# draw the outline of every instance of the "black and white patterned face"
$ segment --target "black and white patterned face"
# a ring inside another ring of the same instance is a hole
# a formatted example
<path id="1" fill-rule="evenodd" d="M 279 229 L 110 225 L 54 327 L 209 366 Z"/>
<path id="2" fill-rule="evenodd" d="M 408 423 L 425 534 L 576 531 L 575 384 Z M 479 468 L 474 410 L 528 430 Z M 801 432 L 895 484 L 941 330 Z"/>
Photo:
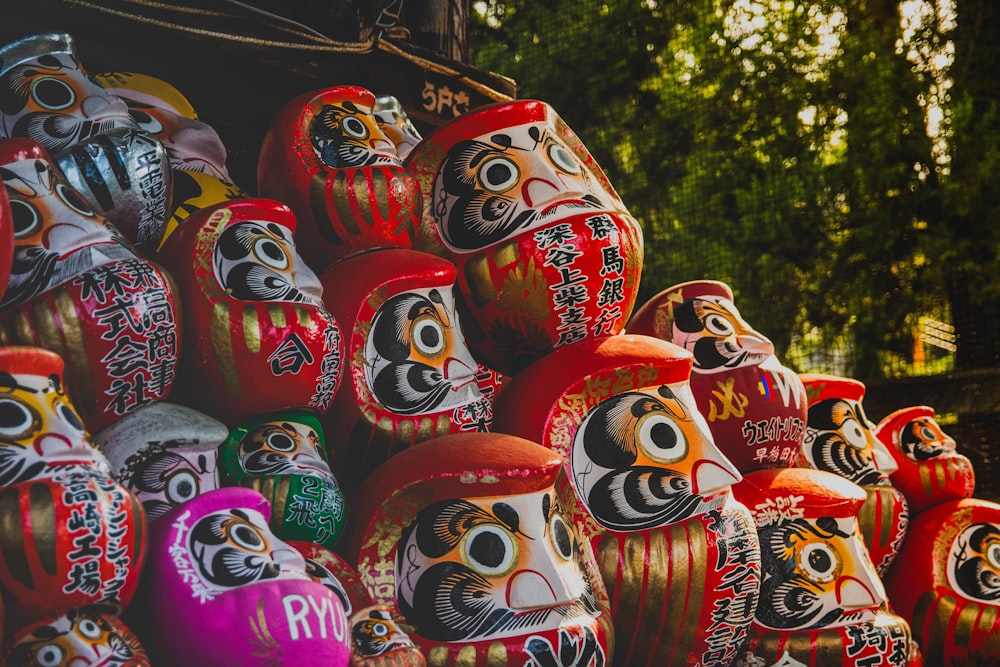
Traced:
<path id="1" fill-rule="evenodd" d="M 73 609 L 46 625 L 37 628 L 16 643 L 8 658 L 8 664 L 12 667 L 114 667 L 149 664 L 135 635 L 115 617 L 86 607 Z"/>
<path id="2" fill-rule="evenodd" d="M 739 473 L 717 448 L 705 421 L 699 413 L 687 382 L 638 391 L 631 391 L 606 398 L 590 410 L 575 433 L 571 460 L 574 480 L 586 508 L 604 526 L 615 530 L 634 531 L 678 522 L 721 506 L 728 495 L 723 492 L 740 479 Z"/>
<path id="3" fill-rule="evenodd" d="M 327 166 L 336 168 L 359 167 L 377 165 L 400 165 L 395 146 L 383 132 L 371 108 L 357 99 L 344 99 L 324 105 L 314 117 L 310 126 L 310 140 L 317 155 Z"/>
<path id="4" fill-rule="evenodd" d="M 455 309 L 455 300 L 450 286 L 437 288 L 412 290 L 395 295 L 387 300 L 375 314 L 365 345 L 366 373 L 369 389 L 377 400 L 392 412 L 405 415 L 423 414 L 450 409 L 480 400 L 482 395 L 476 380 L 477 364 L 467 346 Z"/>
<path id="5" fill-rule="evenodd" d="M 332 478 L 332 473 L 320 449 L 324 446 L 316 430 L 306 423 L 289 420 L 277 420 L 264 423 L 251 429 L 241 441 L 239 447 L 239 461 L 242 468 L 248 475 L 268 475 L 311 474 Z"/>
<path id="6" fill-rule="evenodd" d="M 693 373 L 715 373 L 741 367 L 759 365 L 775 352 L 771 341 L 751 327 L 742 317 L 732 301 L 718 296 L 705 296 L 701 298 L 690 298 L 675 306 L 672 336 L 672 342 L 690 351 L 694 356 Z"/>
<path id="7" fill-rule="evenodd" d="M 1000 604 L 1000 525 L 982 522 L 973 524 L 964 529 L 953 542 L 949 556 L 947 572 L 949 583 L 955 590 L 973 599 L 995 607 Z"/>
<path id="8" fill-rule="evenodd" d="M 457 252 L 470 252 L 494 245 L 516 234 L 546 226 L 572 215 L 600 210 L 616 210 L 613 199 L 571 149 L 541 122 L 501 129 L 496 132 L 460 142 L 450 149 L 435 181 L 434 204 L 440 232 L 445 243 Z"/>
<path id="9" fill-rule="evenodd" d="M 901 451 L 912 461 L 925 461 L 939 457 L 951 455 L 955 453 L 957 446 L 955 440 L 943 431 L 941 427 L 933 417 L 927 416 L 921 416 L 911 421 L 900 430 L 899 441 Z"/>
<path id="10" fill-rule="evenodd" d="M 837 474 L 859 485 L 889 485 L 889 474 L 899 468 L 886 446 L 875 436 L 875 426 L 866 415 L 860 401 L 832 398 L 819 401 L 809 407 L 806 435 L 803 445 L 803 452 L 811 465 L 820 470 Z"/>
<path id="11" fill-rule="evenodd" d="M 826 516 L 811 519 L 803 518 L 784 520 L 759 528 L 764 576 L 755 619 L 764 626 L 783 630 L 821 628 L 856 623 L 886 601 L 885 591 L 858 532 L 856 519 Z"/>
<path id="12" fill-rule="evenodd" d="M 230 225 L 220 234 L 214 250 L 215 275 L 220 285 L 236 299 L 244 301 L 281 301 L 322 305 L 322 288 L 317 277 L 298 256 L 291 231 L 287 227 L 271 221 L 242 221 Z"/>
<path id="13" fill-rule="evenodd" d="M 582 617 L 592 619 L 598 614 L 591 586 L 583 567 L 577 535 L 562 513 L 553 488 L 541 492 L 489 498 L 443 500 L 423 509 L 400 537 L 396 563 L 397 600 L 403 614 L 421 636 L 440 641 L 467 641 L 508 637 L 554 628 Z"/>
<path id="14" fill-rule="evenodd" d="M 38 158 L 7 160 L 0 155 L 0 176 L 7 191 L 14 227 L 15 250 L 10 279 L 0 307 L 5 307 L 21 303 L 58 286 L 94 267 L 117 259 L 134 258 L 134 253 L 126 247 L 124 237 L 95 212 L 87 201 L 71 187 L 52 162 Z"/>
<path id="15" fill-rule="evenodd" d="M 64 150 L 82 141 L 117 128 L 139 129 L 130 117 L 125 102 L 107 92 L 89 79 L 74 56 L 68 52 L 52 52 L 28 59 L 10 68 L 0 79 L 0 138 L 25 137 L 38 142 L 51 152 Z"/>
<path id="16" fill-rule="evenodd" d="M 0 488 L 37 478 L 49 476 L 58 470 L 73 466 L 93 467 L 111 473 L 108 463 L 92 444 L 83 423 L 64 390 L 58 376 L 45 376 L 22 373 L 14 374 L 0 370 Z"/>
<path id="17" fill-rule="evenodd" d="M 292 547 L 274 536 L 262 514 L 252 509 L 228 509 L 212 513 L 201 518 L 192 526 L 187 539 L 188 554 L 208 592 L 218 592 L 263 581 L 281 579 L 308 579 L 304 557 Z"/>
<path id="18" fill-rule="evenodd" d="M 128 485 L 143 505 L 148 522 L 153 523 L 171 509 L 190 500 L 203 493 L 218 488 L 217 461 L 217 451 L 213 450 L 188 452 L 179 447 L 174 449 L 163 449 L 145 454 L 134 466 Z"/>

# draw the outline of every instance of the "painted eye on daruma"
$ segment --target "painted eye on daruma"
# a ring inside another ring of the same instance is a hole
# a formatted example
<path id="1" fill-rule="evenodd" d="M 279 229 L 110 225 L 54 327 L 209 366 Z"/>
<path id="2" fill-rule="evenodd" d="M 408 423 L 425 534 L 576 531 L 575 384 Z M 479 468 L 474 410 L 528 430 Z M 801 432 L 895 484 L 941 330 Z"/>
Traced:
<path id="1" fill-rule="evenodd" d="M 34 102 L 45 109 L 57 111 L 71 107 L 76 101 L 76 93 L 72 87 L 60 78 L 44 77 L 33 82 L 31 89 L 31 96 Z"/>
<path id="2" fill-rule="evenodd" d="M 516 163 L 504 156 L 498 156 L 486 160 L 480 167 L 477 174 L 482 187 L 491 192 L 498 193 L 506 191 L 515 185 L 518 181 L 520 173 Z"/>
<path id="3" fill-rule="evenodd" d="M 94 640 L 100 637 L 102 633 L 101 629 L 96 622 L 90 619 L 83 619 L 77 626 L 78 633 L 87 639 Z"/>
<path id="4" fill-rule="evenodd" d="M 86 217 L 94 217 L 94 211 L 82 196 L 75 190 L 62 183 L 58 183 L 54 189 L 59 198 L 69 207 L 76 212 Z"/>
<path id="5" fill-rule="evenodd" d="M 296 446 L 295 440 L 287 434 L 282 432 L 277 432 L 268 435 L 266 441 L 269 448 L 276 451 L 283 452 L 289 452 L 294 450 Z"/>
<path id="6" fill-rule="evenodd" d="M 865 433 L 858 421 L 853 418 L 848 418 L 840 425 L 840 430 L 846 442 L 853 447 L 860 449 L 864 449 L 867 444 Z"/>
<path id="7" fill-rule="evenodd" d="M 432 318 L 420 319 L 414 324 L 412 335 L 412 339 L 415 346 L 422 354 L 429 355 L 435 355 L 439 353 L 444 349 L 445 343 L 445 336 L 444 331 L 440 323 L 436 320 Z"/>
<path id="8" fill-rule="evenodd" d="M 245 524 L 239 524 L 230 530 L 229 536 L 236 545 L 245 549 L 259 552 L 264 550 L 267 545 L 260 533 L 254 528 Z"/>
<path id="9" fill-rule="evenodd" d="M 986 556 L 989 563 L 995 568 L 1000 569 L 1000 544 L 995 543 L 988 546 L 986 552 Z"/>
<path id="10" fill-rule="evenodd" d="M 36 432 L 40 424 L 40 419 L 35 409 L 16 399 L 10 398 L 0 399 L 0 437 L 15 440 L 23 439 Z"/>
<path id="11" fill-rule="evenodd" d="M 35 657 L 37 664 L 41 667 L 56 667 L 61 664 L 64 658 L 64 652 L 62 648 L 53 644 L 49 644 L 43 646 L 37 650 Z"/>
<path id="12" fill-rule="evenodd" d="M 380 638 L 388 635 L 389 631 L 388 627 L 382 623 L 377 623 L 372 626 L 371 630 L 373 635 Z"/>
<path id="13" fill-rule="evenodd" d="M 20 240 L 31 237 L 38 233 L 42 228 L 44 220 L 36 208 L 26 202 L 15 199 L 10 199 L 10 206 L 13 222 L 14 236 L 15 240 Z"/>
<path id="14" fill-rule="evenodd" d="M 464 556 L 467 564 L 481 575 L 493 577 L 505 574 L 511 570 L 516 562 L 517 556 L 517 546 L 509 532 L 496 525 L 481 525 L 473 528 L 467 533 L 463 541 Z"/>
<path id="15" fill-rule="evenodd" d="M 56 404 L 55 409 L 56 412 L 59 417 L 73 428 L 81 433 L 85 432 L 85 426 L 81 419 L 74 409 L 67 404 L 61 402 Z"/>
<path id="16" fill-rule="evenodd" d="M 688 453 L 687 439 L 684 433 L 674 420 L 664 414 L 649 414 L 642 418 L 639 425 L 637 435 L 638 443 L 644 453 L 655 461 L 662 463 L 672 463 L 683 459 Z"/>
<path id="17" fill-rule="evenodd" d="M 345 133 L 353 137 L 362 139 L 367 138 L 369 134 L 368 127 L 359 119 L 350 115 L 342 121 L 341 126 Z"/>
<path id="18" fill-rule="evenodd" d="M 559 168 L 564 171 L 571 174 L 578 174 L 581 170 L 580 165 L 571 152 L 559 144 L 554 144 L 549 147 L 548 152 L 549 157 L 553 163 Z"/>
<path id="19" fill-rule="evenodd" d="M 198 495 L 199 486 L 197 478 L 191 471 L 183 470 L 175 473 L 170 477 L 166 486 L 166 494 L 168 498 L 172 503 L 179 504 L 190 500 Z"/>
<path id="20" fill-rule="evenodd" d="M 287 269 L 290 263 L 287 255 L 285 251 L 278 243 L 271 239 L 267 238 L 261 238 L 254 242 L 253 248 L 253 252 L 256 258 L 269 267 L 279 270 Z"/>
<path id="21" fill-rule="evenodd" d="M 562 558 L 567 561 L 571 559 L 573 555 L 573 537 L 572 532 L 563 517 L 558 514 L 554 514 L 550 519 L 549 525 L 550 533 L 550 539 L 557 554 Z"/>
<path id="22" fill-rule="evenodd" d="M 733 334 L 735 330 L 732 325 L 725 317 L 718 315 L 710 315 L 705 320 L 705 328 L 711 333 L 718 336 L 728 336 Z"/>
<path id="23" fill-rule="evenodd" d="M 801 569 L 806 576 L 815 581 L 822 583 L 828 583 L 836 577 L 840 569 L 840 560 L 835 551 L 826 544 L 818 543 L 813 543 L 808 545 L 802 550 L 799 563 Z"/>

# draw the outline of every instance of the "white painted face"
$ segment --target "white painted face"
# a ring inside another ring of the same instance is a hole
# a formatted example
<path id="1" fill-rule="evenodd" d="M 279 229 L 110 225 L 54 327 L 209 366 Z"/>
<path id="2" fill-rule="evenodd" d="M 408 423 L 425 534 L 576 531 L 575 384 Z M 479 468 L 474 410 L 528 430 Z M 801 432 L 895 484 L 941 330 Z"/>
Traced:
<path id="1" fill-rule="evenodd" d="M 948 583 L 956 591 L 967 597 L 995 608 L 1000 605 L 1000 524 L 982 522 L 973 524 L 964 529 L 953 541 L 949 554 L 947 571 Z"/>
<path id="2" fill-rule="evenodd" d="M 124 237 L 95 212 L 83 197 L 70 186 L 52 162 L 37 157 L 4 162 L 0 157 L 0 178 L 7 190 L 14 227 L 15 249 L 10 281 L 0 307 L 15 305 L 54 288 L 94 267 L 119 259 L 134 258 L 134 254 L 125 244 Z"/>
<path id="3" fill-rule="evenodd" d="M 671 341 L 694 354 L 693 373 L 716 373 L 747 366 L 759 365 L 775 353 L 772 342 L 745 322 L 732 300 L 714 295 L 708 295 L 688 299 L 674 307 L 674 320 Z"/>
<path id="4" fill-rule="evenodd" d="M 262 220 L 248 220 L 231 224 L 219 235 L 214 252 L 215 275 L 221 287 L 237 299 L 245 301 L 285 301 L 322 306 L 322 287 L 315 274 L 298 255 L 291 230 L 277 222 Z"/>
<path id="5" fill-rule="evenodd" d="M 250 475 L 277 475 L 300 474 L 316 475 L 329 479 L 335 484 L 330 467 L 320 452 L 320 448 L 324 446 L 317 432 L 308 424 L 292 419 L 279 419 L 261 424 L 250 430 L 240 442 L 239 451 L 239 463 L 244 472 Z"/>
<path id="6" fill-rule="evenodd" d="M 802 446 L 804 455 L 811 465 L 817 469 L 837 474 L 859 485 L 885 485 L 889 483 L 888 476 L 899 468 L 892 455 L 875 434 L 875 426 L 868 418 L 860 401 L 845 399 L 825 399 L 809 407 L 806 436 Z"/>
<path id="7" fill-rule="evenodd" d="M 590 513 L 603 525 L 614 530 L 633 531 L 675 523 L 723 506 L 730 486 L 741 479 L 740 473 L 716 446 L 706 422 L 696 406 L 689 383 L 685 382 L 622 393 L 606 399 L 590 410 L 575 434 L 572 455 L 573 477 L 582 500 Z"/>
<path id="8" fill-rule="evenodd" d="M 371 394 L 390 411 L 401 415 L 413 415 L 444 411 L 476 402 L 483 398 L 475 377 L 478 366 L 467 346 L 455 309 L 455 299 L 450 285 L 441 287 L 417 289 L 397 294 L 386 300 L 376 313 L 365 343 L 366 379 Z"/>
<path id="9" fill-rule="evenodd" d="M 858 623 L 887 601 L 885 590 L 858 531 L 856 518 L 823 516 L 816 518 L 801 518 L 779 521 L 759 529 L 764 575 L 756 618 L 763 626 L 785 630 L 830 627 Z"/>
<path id="10" fill-rule="evenodd" d="M 263 581 L 286 579 L 312 580 L 307 573 L 305 560 L 301 553 L 275 536 L 271 531 L 263 515 L 256 510 L 243 508 L 217 511 L 198 519 L 190 528 L 185 539 L 189 558 L 205 591 L 215 593 Z"/>
<path id="11" fill-rule="evenodd" d="M 501 497 L 443 500 L 422 510 L 400 539 L 396 566 L 397 598 L 404 615 L 422 636 L 441 641 L 462 641 L 508 637 L 559 627 L 582 617 L 593 619 L 597 614 L 592 591 L 582 565 L 578 537 L 562 513 L 553 488 L 541 492 Z"/>
<path id="12" fill-rule="evenodd" d="M 489 247 L 518 234 L 548 226 L 569 217 L 598 210 L 619 210 L 620 206 L 598 182 L 591 171 L 570 148 L 550 130 L 547 123 L 538 122 L 501 129 L 461 142 L 451 147 L 434 183 L 434 196 L 440 233 L 445 244 L 455 252 L 466 253 Z"/>
<path id="13" fill-rule="evenodd" d="M 58 379 L 37 375 L 19 374 L 15 375 L 0 371 L 0 487 L 40 477 L 49 476 L 68 466 L 94 467 L 110 474 L 110 468 L 106 460 L 92 444 L 82 421 L 64 392 Z"/>
<path id="14" fill-rule="evenodd" d="M 38 142 L 51 152 L 64 150 L 78 143 L 117 128 L 139 129 L 130 117 L 125 102 L 91 81 L 65 44 L 50 43 L 51 47 L 59 50 L 27 58 L 6 70 L 0 79 L 4 103 L 0 108 L 0 137 L 26 137 Z M 0 50 L 0 61 L 9 55 Z M 14 50 L 21 47 L 8 45 Z"/>

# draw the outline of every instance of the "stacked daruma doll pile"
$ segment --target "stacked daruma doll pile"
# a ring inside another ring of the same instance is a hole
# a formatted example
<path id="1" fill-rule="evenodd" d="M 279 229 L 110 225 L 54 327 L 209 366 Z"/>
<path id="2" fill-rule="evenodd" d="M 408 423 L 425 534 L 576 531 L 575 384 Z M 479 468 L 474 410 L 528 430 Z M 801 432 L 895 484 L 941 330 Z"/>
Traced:
<path id="1" fill-rule="evenodd" d="M 479 364 L 470 353 L 455 307 L 455 265 L 442 258 L 413 248 L 424 206 L 417 180 L 401 163 L 395 144 L 383 130 L 374 93 L 356 86 L 339 86 L 304 94 L 286 103 L 271 123 L 259 159 L 258 180 L 261 193 L 288 202 L 300 220 L 296 236 L 307 262 L 319 272 L 327 305 L 343 328 L 345 380 L 324 418 L 330 456 L 349 493 L 384 460 L 419 442 L 455 432 L 489 430 L 492 414 L 492 394 L 498 384 L 497 374 Z"/>

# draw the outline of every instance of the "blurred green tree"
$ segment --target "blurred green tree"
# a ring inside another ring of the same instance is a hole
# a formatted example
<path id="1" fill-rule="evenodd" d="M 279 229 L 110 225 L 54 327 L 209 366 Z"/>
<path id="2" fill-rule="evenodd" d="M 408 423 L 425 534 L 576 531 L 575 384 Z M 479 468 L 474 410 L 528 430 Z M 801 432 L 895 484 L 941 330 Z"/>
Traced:
<path id="1" fill-rule="evenodd" d="M 774 340 L 791 365 L 872 379 L 909 371 L 897 361 L 908 357 L 920 315 L 955 321 L 960 341 L 967 337 L 957 310 L 977 305 L 981 318 L 968 324 L 994 345 L 977 356 L 977 364 L 997 363 L 997 226 L 989 223 L 999 201 L 980 188 L 998 158 L 999 116 L 988 68 L 965 74 L 949 103 L 939 58 L 952 34 L 946 12 L 932 0 L 853 0 L 810 2 L 783 0 L 706 0 L 683 3 L 625 0 L 488 0 L 474 3 L 469 39 L 475 65 L 514 77 L 521 97 L 542 99 L 552 104 L 595 154 L 646 233 L 646 257 L 640 301 L 677 282 L 711 277 L 731 284 L 746 318 Z M 991 14 L 995 36 L 997 8 L 987 0 L 958 0 L 957 16 Z M 947 111 L 946 135 L 935 135 L 927 120 L 937 107 Z M 969 38 L 982 51 L 982 34 Z M 962 45 L 961 28 L 953 36 Z"/>

